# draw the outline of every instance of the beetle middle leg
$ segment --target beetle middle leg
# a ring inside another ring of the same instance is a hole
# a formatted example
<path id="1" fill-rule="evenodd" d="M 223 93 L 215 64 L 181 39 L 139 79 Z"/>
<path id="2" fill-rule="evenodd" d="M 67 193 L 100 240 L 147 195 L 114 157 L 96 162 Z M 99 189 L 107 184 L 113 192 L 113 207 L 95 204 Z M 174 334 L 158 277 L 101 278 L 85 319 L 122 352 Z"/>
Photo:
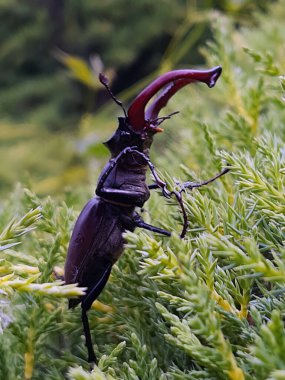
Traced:
<path id="1" fill-rule="evenodd" d="M 150 231 L 154 232 L 159 233 L 166 236 L 171 236 L 171 232 L 168 231 L 160 228 L 158 227 L 156 227 L 145 222 L 143 220 L 136 212 L 135 214 L 132 219 L 133 219 L 134 224 L 138 227 L 143 228 Z"/>
<path id="2" fill-rule="evenodd" d="M 130 216 L 121 215 L 121 220 L 125 229 L 131 231 L 135 231 L 133 230 L 137 227 L 141 228 L 157 233 L 167 236 L 171 236 L 171 232 L 170 232 L 166 230 L 149 224 L 145 222 L 144 221 L 137 212 L 135 212 Z"/>
<path id="3" fill-rule="evenodd" d="M 183 202 L 182 196 L 182 192 L 187 188 L 191 190 L 194 188 L 199 188 L 213 182 L 225 174 L 230 171 L 230 168 L 226 168 L 221 171 L 221 172 L 217 174 L 213 177 L 207 180 L 200 182 L 194 182 L 188 181 L 183 183 L 179 185 L 180 189 L 177 193 L 177 191 L 171 192 L 175 195 L 178 202 L 181 208 L 181 209 L 183 216 L 183 228 L 180 237 L 183 238 L 185 237 L 187 231 L 188 221 L 187 215 Z"/>
<path id="4" fill-rule="evenodd" d="M 195 182 L 189 181 L 182 183 L 179 185 L 181 189 L 180 191 L 182 191 L 187 188 L 191 190 L 194 188 L 198 188 L 206 185 L 213 182 L 217 179 L 219 178 L 230 171 L 230 168 L 227 168 L 227 167 L 213 177 L 207 180 L 200 182 Z"/>

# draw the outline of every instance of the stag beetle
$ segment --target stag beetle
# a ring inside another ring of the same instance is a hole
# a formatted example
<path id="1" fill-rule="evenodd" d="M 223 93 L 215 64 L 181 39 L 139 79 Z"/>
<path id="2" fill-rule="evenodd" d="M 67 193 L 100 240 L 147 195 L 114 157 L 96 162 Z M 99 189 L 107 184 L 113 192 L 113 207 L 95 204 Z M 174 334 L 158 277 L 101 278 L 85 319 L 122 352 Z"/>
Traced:
<path id="1" fill-rule="evenodd" d="M 120 117 L 118 128 L 110 139 L 105 143 L 111 154 L 111 158 L 103 170 L 99 178 L 96 190 L 96 196 L 87 202 L 76 222 L 69 245 L 65 267 L 65 280 L 67 284 L 74 283 L 87 288 L 86 294 L 76 299 L 69 299 L 69 309 L 81 303 L 83 328 L 88 352 L 88 361 L 96 363 L 96 358 L 92 343 L 87 312 L 107 283 L 112 267 L 122 253 L 124 243 L 123 234 L 126 230 L 133 231 L 137 226 L 169 237 L 171 232 L 145 223 L 135 210 L 136 206 L 141 208 L 150 196 L 150 189 L 161 189 L 164 196 L 169 198 L 173 194 L 177 197 L 182 209 L 184 220 L 183 237 L 187 226 L 185 212 L 181 198 L 181 193 L 185 188 L 199 187 L 212 181 L 226 173 L 226 169 L 208 181 L 197 183 L 187 182 L 181 185 L 181 192 L 172 192 L 167 189 L 167 185 L 158 176 L 149 158 L 149 152 L 155 133 L 163 131 L 160 127 L 161 122 L 170 116 L 158 117 L 160 110 L 165 107 L 171 97 L 179 90 L 186 85 L 193 82 L 203 82 L 210 88 L 214 86 L 221 73 L 222 69 L 218 66 L 210 70 L 201 71 L 193 70 L 176 70 L 163 74 L 146 87 L 134 100 L 126 112 L 119 101 L 113 95 L 108 85 L 108 80 L 104 75 L 100 74 L 99 78 L 117 104 L 121 106 L 124 112 L 124 117 Z M 146 183 L 146 174 L 148 167 L 152 171 L 155 183 L 149 187 Z M 161 90 L 162 90 L 150 105 L 146 108 L 148 101 Z"/>

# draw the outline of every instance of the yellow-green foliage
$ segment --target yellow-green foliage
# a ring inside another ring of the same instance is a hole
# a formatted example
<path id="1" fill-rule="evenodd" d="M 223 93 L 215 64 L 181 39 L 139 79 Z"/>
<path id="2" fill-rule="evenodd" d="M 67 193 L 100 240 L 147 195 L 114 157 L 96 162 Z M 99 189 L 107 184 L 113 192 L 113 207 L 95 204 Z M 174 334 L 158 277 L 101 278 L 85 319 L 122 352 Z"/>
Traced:
<path id="1" fill-rule="evenodd" d="M 89 313 L 91 328 L 99 363 L 90 373 L 83 340 L 79 309 L 67 310 L 67 301 L 58 296 L 67 297 L 83 290 L 74 286 L 68 287 L 59 284 L 55 277 L 62 269 L 71 229 L 77 214 L 90 194 L 80 194 L 75 191 L 66 193 L 64 201 L 50 199 L 40 200 L 30 191 L 17 188 L 1 210 L 0 299 L 1 334 L 0 339 L 0 379 L 69 379 L 182 380 L 187 379 L 228 380 L 276 380 L 285 378 L 285 331 L 284 327 L 285 309 L 284 189 L 285 183 L 285 117 L 284 88 L 285 56 L 280 44 L 284 42 L 285 1 L 272 3 L 270 14 L 258 14 L 255 28 L 236 30 L 230 18 L 220 18 L 213 27 L 215 39 L 203 50 L 209 65 L 223 65 L 223 75 L 212 91 L 201 85 L 182 90 L 171 103 L 168 111 L 181 110 L 181 114 L 164 123 L 165 132 L 156 137 L 156 143 L 151 152 L 151 158 L 171 189 L 177 187 L 177 182 L 207 179 L 228 164 L 232 171 L 213 184 L 182 194 L 190 224 L 185 239 L 178 238 L 182 227 L 181 212 L 175 199 L 167 200 L 157 190 L 153 193 L 142 214 L 145 221 L 172 231 L 171 239 L 140 230 L 126 234 L 127 245 L 124 254 L 114 267 L 109 282 Z"/>

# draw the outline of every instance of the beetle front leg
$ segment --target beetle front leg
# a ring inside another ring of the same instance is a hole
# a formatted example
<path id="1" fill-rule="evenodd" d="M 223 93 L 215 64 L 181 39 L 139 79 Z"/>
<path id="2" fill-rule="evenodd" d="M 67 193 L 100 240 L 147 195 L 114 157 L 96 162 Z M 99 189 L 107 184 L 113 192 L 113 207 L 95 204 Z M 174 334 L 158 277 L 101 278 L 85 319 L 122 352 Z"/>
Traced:
<path id="1" fill-rule="evenodd" d="M 184 205 L 182 197 L 182 192 L 187 188 L 191 190 L 194 188 L 198 188 L 206 185 L 213 182 L 225 174 L 230 171 L 230 168 L 225 168 L 219 173 L 213 177 L 208 180 L 207 180 L 200 182 L 194 182 L 188 181 L 183 183 L 179 185 L 181 190 L 177 191 L 172 191 L 171 194 L 174 194 L 181 208 L 182 213 L 183 217 L 183 228 L 180 237 L 183 238 L 185 237 L 187 231 L 188 221 L 187 214 Z"/>
<path id="2" fill-rule="evenodd" d="M 186 211 L 184 205 L 182 197 L 182 192 L 183 190 L 179 191 L 172 191 L 170 192 L 170 196 L 174 195 L 176 198 L 178 202 L 181 209 L 183 220 L 183 227 L 180 236 L 182 238 L 184 238 L 186 234 L 188 225 L 188 219 Z M 156 184 L 153 184 L 148 186 L 149 189 L 157 189 L 160 187 Z"/>
<path id="3" fill-rule="evenodd" d="M 217 174 L 213 177 L 207 180 L 200 182 L 196 182 L 188 181 L 181 184 L 180 183 L 180 187 L 181 191 L 182 191 L 187 188 L 191 190 L 194 188 L 198 188 L 206 185 L 213 182 L 217 179 L 219 178 L 230 171 L 230 168 L 224 168 L 221 172 Z"/>
<path id="4" fill-rule="evenodd" d="M 166 182 L 162 181 L 159 177 L 156 171 L 154 166 L 150 160 L 148 156 L 141 152 L 136 150 L 132 150 L 135 152 L 143 158 L 144 158 L 150 169 L 152 173 L 156 183 L 153 185 L 156 187 L 152 187 L 152 185 L 149 186 L 149 189 L 160 188 L 162 189 L 163 194 L 166 198 L 170 198 L 171 194 L 171 192 L 167 189 L 167 185 Z"/>
<path id="5" fill-rule="evenodd" d="M 152 161 L 148 160 L 148 164 L 153 175 L 156 183 L 154 185 L 158 186 L 156 187 L 151 187 L 152 185 L 149 186 L 149 189 L 159 188 L 163 189 L 162 190 L 163 195 L 167 198 L 170 198 L 171 196 L 171 192 L 167 189 L 167 185 L 166 182 L 162 181 L 159 177 L 155 170 L 154 165 L 150 162 Z"/>
<path id="6" fill-rule="evenodd" d="M 186 211 L 184 205 L 182 197 L 182 192 L 187 188 L 191 190 L 194 188 L 198 188 L 206 185 L 213 182 L 225 174 L 230 171 L 230 168 L 225 168 L 219 173 L 213 177 L 208 180 L 207 180 L 200 182 L 194 182 L 188 181 L 181 184 L 179 184 L 180 190 L 178 191 L 168 191 L 167 196 L 168 198 L 173 195 L 175 196 L 180 206 L 182 214 L 183 220 L 183 227 L 180 236 L 182 238 L 184 238 L 186 234 L 188 225 L 188 219 Z M 160 188 L 159 183 L 155 183 L 148 186 L 149 189 L 156 189 Z"/>
<path id="7" fill-rule="evenodd" d="M 119 155 L 109 161 L 109 166 L 105 172 L 104 172 L 99 181 L 97 185 L 97 189 L 101 189 L 102 188 L 104 183 L 114 168 L 118 163 L 121 158 L 129 152 L 135 151 L 136 153 L 137 151 L 135 146 L 133 147 L 128 147 L 126 148 L 118 154 Z"/>
<path id="8" fill-rule="evenodd" d="M 179 185 L 182 191 L 187 188 L 191 190 L 194 188 L 198 188 L 206 185 L 213 182 L 217 179 L 219 178 L 230 171 L 230 168 L 225 168 L 219 173 L 213 177 L 208 180 L 203 181 L 199 182 L 185 181 L 187 182 L 182 183 Z M 147 187 L 151 190 L 154 189 L 162 188 L 156 183 L 152 184 Z M 169 192 L 169 195 L 172 195 L 173 193 L 174 192 Z M 163 183 L 166 185 L 164 182 Z"/>
<path id="9" fill-rule="evenodd" d="M 118 156 L 113 159 L 109 161 L 109 166 L 100 179 L 97 186 L 96 190 L 96 194 L 105 198 L 111 201 L 119 202 L 128 204 L 130 200 L 138 200 L 138 206 L 141 195 L 131 191 L 127 191 L 119 189 L 108 188 L 104 188 L 104 184 L 106 180 L 121 158 L 128 153 L 131 152 L 135 153 L 140 156 L 145 160 L 149 167 L 155 179 L 157 188 L 161 188 L 164 196 L 170 198 L 171 194 L 168 190 L 165 182 L 161 180 L 155 170 L 154 166 L 148 157 L 143 153 L 137 150 L 135 146 L 125 148 Z M 141 202 L 142 204 L 145 202 Z"/>

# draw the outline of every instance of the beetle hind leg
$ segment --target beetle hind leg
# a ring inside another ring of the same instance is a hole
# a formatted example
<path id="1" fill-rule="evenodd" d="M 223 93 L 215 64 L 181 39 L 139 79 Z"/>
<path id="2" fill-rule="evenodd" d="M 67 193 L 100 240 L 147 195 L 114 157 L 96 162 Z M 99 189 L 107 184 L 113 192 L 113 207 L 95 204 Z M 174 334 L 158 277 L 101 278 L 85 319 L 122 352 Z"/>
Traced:
<path id="1" fill-rule="evenodd" d="M 112 263 L 104 260 L 97 260 L 97 267 L 93 268 L 92 265 L 89 272 L 87 272 L 85 286 L 86 284 L 88 288 L 87 293 L 83 298 L 81 304 L 82 311 L 81 315 L 83 327 L 83 331 L 85 336 L 85 342 L 88 352 L 88 363 L 97 363 L 95 352 L 94 352 L 87 313 L 95 299 L 97 298 L 103 289 L 107 282 L 112 268 Z M 79 302 L 76 299 L 75 302 Z"/>
<path id="2" fill-rule="evenodd" d="M 93 347 L 90 330 L 89 322 L 86 310 L 82 308 L 81 319 L 82 319 L 83 327 L 85 338 L 85 344 L 87 348 L 88 354 L 88 362 L 91 363 L 97 364 L 97 360 Z"/>

